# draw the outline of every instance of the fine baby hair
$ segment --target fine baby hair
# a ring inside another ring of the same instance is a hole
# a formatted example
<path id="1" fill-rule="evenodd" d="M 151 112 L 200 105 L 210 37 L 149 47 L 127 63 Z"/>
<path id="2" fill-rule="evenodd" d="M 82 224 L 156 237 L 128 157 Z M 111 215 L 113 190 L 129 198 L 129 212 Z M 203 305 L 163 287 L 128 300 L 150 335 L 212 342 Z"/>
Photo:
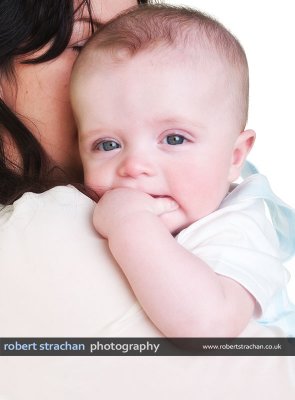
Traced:
<path id="1" fill-rule="evenodd" d="M 86 45 L 74 69 L 83 68 L 83 65 L 91 63 L 89 58 L 93 60 L 93 67 L 97 56 L 101 55 L 100 62 L 104 62 L 105 55 L 110 55 L 113 63 L 123 62 L 141 52 L 146 51 L 156 51 L 163 52 L 175 49 L 179 49 L 184 52 L 188 52 L 192 62 L 202 61 L 203 54 L 200 50 L 208 49 L 209 54 L 215 53 L 222 63 L 231 69 L 230 81 L 228 83 L 228 90 L 232 92 L 232 97 L 235 111 L 240 119 L 240 131 L 244 130 L 247 120 L 248 112 L 249 78 L 247 58 L 243 49 L 239 42 L 222 24 L 211 17 L 197 10 L 185 7 L 177 7 L 158 4 L 154 4 L 125 12 L 106 25 L 101 27 Z M 86 58 L 88 62 L 84 63 Z"/>

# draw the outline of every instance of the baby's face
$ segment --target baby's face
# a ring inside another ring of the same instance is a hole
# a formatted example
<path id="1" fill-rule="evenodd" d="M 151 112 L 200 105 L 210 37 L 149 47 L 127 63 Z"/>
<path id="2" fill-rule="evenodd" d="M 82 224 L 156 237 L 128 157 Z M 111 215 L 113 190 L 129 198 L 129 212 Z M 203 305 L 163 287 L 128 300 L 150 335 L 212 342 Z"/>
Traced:
<path id="1" fill-rule="evenodd" d="M 80 151 L 84 168 L 85 183 L 101 195 L 106 191 L 114 188 L 127 187 L 134 188 L 154 196 L 167 196 L 175 200 L 179 206 L 178 210 L 166 215 L 168 224 L 178 230 L 214 211 L 227 193 L 229 185 L 237 176 L 233 165 L 237 157 L 235 145 L 239 132 L 234 119 L 230 97 L 227 93 L 227 77 L 218 63 L 200 63 L 196 66 L 189 61 L 182 61 L 181 54 L 172 51 L 169 58 L 156 53 L 141 53 L 119 64 L 106 63 L 98 66 L 96 71 L 86 77 L 79 78 L 79 85 L 74 86 L 74 107 L 77 118 L 80 138 Z"/>

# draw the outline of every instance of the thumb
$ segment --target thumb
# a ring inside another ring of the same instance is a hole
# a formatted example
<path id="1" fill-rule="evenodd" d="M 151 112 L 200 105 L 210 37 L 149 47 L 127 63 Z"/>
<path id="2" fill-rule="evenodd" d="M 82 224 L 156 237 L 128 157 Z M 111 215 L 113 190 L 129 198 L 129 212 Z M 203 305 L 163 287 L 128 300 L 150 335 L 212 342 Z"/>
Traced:
<path id="1" fill-rule="evenodd" d="M 154 212 L 158 215 L 171 212 L 179 208 L 179 206 L 177 202 L 172 199 L 167 197 L 162 197 L 164 198 L 156 198 L 154 202 Z"/>

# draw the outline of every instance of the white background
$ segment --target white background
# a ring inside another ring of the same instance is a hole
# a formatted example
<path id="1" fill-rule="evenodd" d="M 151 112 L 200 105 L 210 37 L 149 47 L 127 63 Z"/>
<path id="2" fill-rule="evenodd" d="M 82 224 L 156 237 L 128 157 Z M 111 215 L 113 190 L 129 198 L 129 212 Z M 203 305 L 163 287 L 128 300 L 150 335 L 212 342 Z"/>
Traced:
<path id="1" fill-rule="evenodd" d="M 250 0 L 246 1 L 230 0 L 167 0 L 166 3 L 177 5 L 184 5 L 196 8 L 209 14 L 217 19 L 239 39 L 246 52 L 250 70 L 250 106 L 248 123 L 247 127 L 255 130 L 257 134 L 256 143 L 248 159 L 255 164 L 259 171 L 267 176 L 275 193 L 291 206 L 295 208 L 295 192 L 294 173 L 295 169 L 294 132 L 295 106 L 294 108 L 295 86 L 295 27 L 294 0 Z M 290 286 L 290 295 L 295 301 L 295 257 L 290 263 L 290 271 L 293 277 Z"/>

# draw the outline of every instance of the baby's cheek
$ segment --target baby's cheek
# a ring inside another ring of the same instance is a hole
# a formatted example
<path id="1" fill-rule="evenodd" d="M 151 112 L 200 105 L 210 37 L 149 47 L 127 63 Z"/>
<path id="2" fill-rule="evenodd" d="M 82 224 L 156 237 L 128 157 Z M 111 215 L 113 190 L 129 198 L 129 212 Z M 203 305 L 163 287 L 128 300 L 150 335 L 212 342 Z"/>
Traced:
<path id="1" fill-rule="evenodd" d="M 102 196 L 106 191 L 110 189 L 111 186 L 107 179 L 106 179 L 99 174 L 95 173 L 95 170 L 90 170 L 84 169 L 84 184 L 88 187 L 89 187 L 93 190 L 100 196 Z"/>

